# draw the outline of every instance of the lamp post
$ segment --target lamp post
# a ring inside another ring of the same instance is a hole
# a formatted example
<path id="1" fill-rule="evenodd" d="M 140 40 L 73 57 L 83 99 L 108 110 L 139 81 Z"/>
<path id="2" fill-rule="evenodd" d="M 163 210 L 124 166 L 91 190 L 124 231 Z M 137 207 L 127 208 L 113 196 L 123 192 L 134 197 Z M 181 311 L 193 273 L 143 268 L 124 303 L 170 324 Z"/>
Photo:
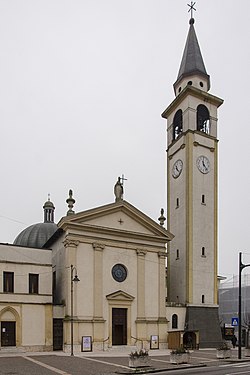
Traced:
<path id="1" fill-rule="evenodd" d="M 238 342 L 239 340 L 238 347 L 238 359 L 241 359 L 241 332 L 242 334 L 241 325 L 241 273 L 243 269 L 250 266 L 250 264 L 243 264 L 242 261 L 242 254 L 243 253 L 239 252 L 239 284 L 238 303 Z"/>
<path id="2" fill-rule="evenodd" d="M 75 267 L 72 265 L 70 266 L 71 270 L 71 274 L 70 272 L 71 278 L 71 356 L 74 356 L 73 349 L 73 283 L 75 282 L 79 282 L 80 280 L 77 275 L 77 271 Z M 74 275 L 75 272 L 75 277 Z"/>

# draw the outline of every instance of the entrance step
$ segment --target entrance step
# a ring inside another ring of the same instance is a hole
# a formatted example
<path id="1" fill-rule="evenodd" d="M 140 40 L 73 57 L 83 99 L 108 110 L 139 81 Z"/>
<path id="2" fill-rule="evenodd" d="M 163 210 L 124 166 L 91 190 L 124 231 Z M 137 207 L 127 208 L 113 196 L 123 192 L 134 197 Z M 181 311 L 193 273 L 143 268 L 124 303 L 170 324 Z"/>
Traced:
<path id="1" fill-rule="evenodd" d="M 0 352 L 3 353 L 23 353 L 26 351 L 22 348 L 18 347 L 7 346 L 5 347 L 0 347 Z"/>
<path id="2" fill-rule="evenodd" d="M 138 347 L 134 346 L 118 345 L 117 346 L 113 346 L 107 350 L 114 352 L 127 352 L 128 354 L 133 351 L 136 351 Z"/>

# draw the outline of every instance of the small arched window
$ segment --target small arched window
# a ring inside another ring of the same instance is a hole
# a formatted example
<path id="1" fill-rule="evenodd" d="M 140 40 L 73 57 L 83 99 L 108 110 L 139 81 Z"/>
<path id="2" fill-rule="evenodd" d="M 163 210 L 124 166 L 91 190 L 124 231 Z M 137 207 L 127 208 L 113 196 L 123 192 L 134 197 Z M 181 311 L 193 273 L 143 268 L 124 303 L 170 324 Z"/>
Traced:
<path id="1" fill-rule="evenodd" d="M 210 133 L 210 117 L 209 112 L 206 106 L 202 105 L 199 105 L 197 108 L 197 130 L 205 133 L 208 134 Z"/>
<path id="2" fill-rule="evenodd" d="M 178 318 L 177 314 L 173 314 L 172 317 L 172 329 L 177 329 L 178 327 Z"/>
<path id="3" fill-rule="evenodd" d="M 174 117 L 173 124 L 173 140 L 177 139 L 178 136 L 182 133 L 183 129 L 183 118 L 182 111 L 180 108 L 176 113 Z"/>

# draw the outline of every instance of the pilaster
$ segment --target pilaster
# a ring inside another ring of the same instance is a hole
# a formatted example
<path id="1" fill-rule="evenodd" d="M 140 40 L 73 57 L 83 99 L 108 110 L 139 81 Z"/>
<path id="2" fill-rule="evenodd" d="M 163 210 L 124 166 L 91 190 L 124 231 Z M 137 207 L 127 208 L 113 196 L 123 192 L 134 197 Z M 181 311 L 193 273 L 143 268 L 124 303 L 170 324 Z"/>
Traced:
<path id="1" fill-rule="evenodd" d="M 106 246 L 102 243 L 96 242 L 92 244 L 94 251 L 94 274 L 93 297 L 93 304 L 94 302 L 93 311 L 93 334 L 95 342 L 102 342 L 104 338 L 104 329 L 103 306 L 103 252 Z"/>
<path id="2" fill-rule="evenodd" d="M 94 319 L 103 319 L 103 251 L 105 247 L 105 245 L 101 243 L 96 242 L 92 244 L 94 251 L 94 286 L 93 290 L 94 300 Z"/>
<path id="3" fill-rule="evenodd" d="M 166 282 L 165 284 L 166 276 L 166 252 L 160 251 L 159 253 L 158 251 L 159 267 L 159 277 L 158 281 L 159 299 L 159 318 L 163 318 L 162 317 L 166 318 Z"/>
<path id="4" fill-rule="evenodd" d="M 147 251 L 148 250 L 142 249 L 137 249 L 137 319 L 145 319 L 145 258 Z"/>
<path id="5" fill-rule="evenodd" d="M 65 314 L 69 316 L 70 316 L 71 312 L 71 294 L 70 296 L 71 290 L 71 274 L 70 267 L 72 264 L 75 268 L 77 265 L 77 257 L 76 259 L 77 248 L 79 244 L 79 241 L 66 237 L 64 241 L 63 242 L 65 249 L 65 276 L 64 283 L 65 287 L 66 307 Z M 74 310 L 76 313 L 77 309 L 76 302 L 77 304 L 77 298 L 74 298 Z"/>

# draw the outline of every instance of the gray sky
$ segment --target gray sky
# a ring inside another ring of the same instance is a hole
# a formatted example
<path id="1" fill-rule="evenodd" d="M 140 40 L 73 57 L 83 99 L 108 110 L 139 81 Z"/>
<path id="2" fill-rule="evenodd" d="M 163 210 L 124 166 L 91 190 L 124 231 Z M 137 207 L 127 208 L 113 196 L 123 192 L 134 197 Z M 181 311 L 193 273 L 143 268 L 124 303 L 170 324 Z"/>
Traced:
<path id="1" fill-rule="evenodd" d="M 29 225 L 43 221 L 43 205 L 49 193 L 56 207 L 55 216 L 56 222 L 66 213 L 67 207 L 65 200 L 71 187 L 76 201 L 75 210 L 80 211 L 114 201 L 113 188 L 118 176 L 122 174 L 129 180 L 125 182 L 125 199 L 155 220 L 159 217 L 160 208 L 166 206 L 166 123 L 161 114 L 174 98 L 173 84 L 176 79 L 189 27 L 187 0 L 0 0 L 0 125 L 1 129 L 0 242 L 12 242 L 18 233 Z M 250 67 L 250 0 L 215 0 L 196 0 L 195 27 L 207 71 L 211 78 L 211 93 L 224 99 L 224 104 L 219 110 L 219 272 L 227 277 L 238 272 L 238 252 L 242 250 L 244 263 L 250 263 L 250 176 L 249 159 L 250 122 L 246 113 L 249 107 Z"/>

